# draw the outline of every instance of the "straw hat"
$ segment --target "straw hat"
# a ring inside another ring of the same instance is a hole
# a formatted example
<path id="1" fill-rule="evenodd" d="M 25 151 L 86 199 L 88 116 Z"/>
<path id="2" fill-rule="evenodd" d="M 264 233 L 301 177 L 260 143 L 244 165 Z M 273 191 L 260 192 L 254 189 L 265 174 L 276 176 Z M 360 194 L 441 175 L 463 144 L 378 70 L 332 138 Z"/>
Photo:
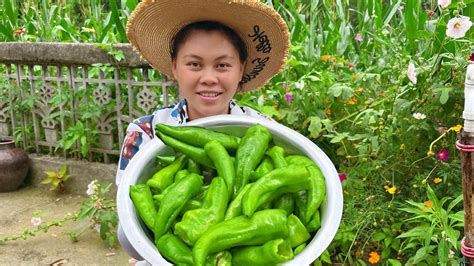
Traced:
<path id="1" fill-rule="evenodd" d="M 129 18 L 127 25 L 127 36 L 134 48 L 151 66 L 170 77 L 172 76 L 170 48 L 174 37 L 180 29 L 189 24 L 200 21 L 214 21 L 219 22 L 233 29 L 241 38 L 245 44 L 249 55 L 241 83 L 243 91 L 250 91 L 263 85 L 283 68 L 287 56 L 289 45 L 289 33 L 285 22 L 275 10 L 256 0 L 145 0 L 138 4 Z"/>

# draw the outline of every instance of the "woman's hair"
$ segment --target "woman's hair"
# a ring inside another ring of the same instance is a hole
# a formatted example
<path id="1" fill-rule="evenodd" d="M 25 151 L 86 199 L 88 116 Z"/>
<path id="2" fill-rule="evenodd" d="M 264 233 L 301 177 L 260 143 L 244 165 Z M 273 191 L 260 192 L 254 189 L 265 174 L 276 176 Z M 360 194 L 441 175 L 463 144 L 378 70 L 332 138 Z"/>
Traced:
<path id="1" fill-rule="evenodd" d="M 224 34 L 238 52 L 240 60 L 242 63 L 246 61 L 248 54 L 245 44 L 240 37 L 235 31 L 223 24 L 218 22 L 212 21 L 200 21 L 189 24 L 181 29 L 175 36 L 172 40 L 172 43 L 170 52 L 172 60 L 175 61 L 180 48 L 185 42 L 192 32 L 198 30 L 202 30 L 208 32 L 216 31 Z"/>

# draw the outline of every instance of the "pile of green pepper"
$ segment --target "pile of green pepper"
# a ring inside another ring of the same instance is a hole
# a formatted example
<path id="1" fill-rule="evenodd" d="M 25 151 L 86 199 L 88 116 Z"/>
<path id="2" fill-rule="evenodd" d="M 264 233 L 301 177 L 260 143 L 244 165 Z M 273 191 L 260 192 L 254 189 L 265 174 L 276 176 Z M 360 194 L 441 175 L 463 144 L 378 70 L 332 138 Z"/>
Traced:
<path id="1" fill-rule="evenodd" d="M 326 190 L 324 177 L 316 164 L 306 156 L 298 155 L 287 155 L 283 148 L 272 144 L 272 136 L 268 129 L 258 124 L 250 126 L 242 138 L 199 127 L 176 127 L 163 124 L 156 124 L 156 131 L 159 138 L 167 145 L 173 148 L 177 154 L 176 158 L 158 157 L 160 161 L 168 163 L 143 184 L 138 184 L 130 187 L 130 196 L 139 215 L 145 224 L 154 234 L 154 241 L 159 252 L 168 260 L 177 265 L 276 265 L 289 260 L 304 249 L 307 243 L 321 226 L 319 208 L 325 198 Z"/>

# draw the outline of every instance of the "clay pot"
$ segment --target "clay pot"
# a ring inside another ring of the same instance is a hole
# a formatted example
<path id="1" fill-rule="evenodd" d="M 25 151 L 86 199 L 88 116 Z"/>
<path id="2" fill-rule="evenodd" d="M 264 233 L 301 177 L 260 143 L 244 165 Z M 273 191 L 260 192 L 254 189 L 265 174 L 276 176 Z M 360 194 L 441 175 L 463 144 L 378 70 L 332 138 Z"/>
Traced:
<path id="1" fill-rule="evenodd" d="M 0 140 L 0 192 L 4 192 L 16 190 L 23 182 L 28 172 L 29 168 L 29 161 L 28 154 L 23 150 L 16 148 L 14 140 Z"/>

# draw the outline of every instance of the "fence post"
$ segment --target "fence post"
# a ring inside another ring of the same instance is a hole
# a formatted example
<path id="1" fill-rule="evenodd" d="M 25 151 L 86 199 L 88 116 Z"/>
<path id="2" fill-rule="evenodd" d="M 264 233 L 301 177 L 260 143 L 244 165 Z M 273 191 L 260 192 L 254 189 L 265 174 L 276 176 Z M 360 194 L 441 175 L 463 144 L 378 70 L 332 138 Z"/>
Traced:
<path id="1" fill-rule="evenodd" d="M 474 100 L 474 61 L 471 62 L 467 69 L 465 84 L 465 102 L 463 115 L 464 123 L 463 129 L 455 146 L 460 150 L 461 156 L 461 165 L 463 189 L 464 207 L 464 237 L 461 243 L 461 251 L 464 257 L 464 265 L 472 265 L 474 261 L 474 204 L 473 200 L 474 182 Z"/>

